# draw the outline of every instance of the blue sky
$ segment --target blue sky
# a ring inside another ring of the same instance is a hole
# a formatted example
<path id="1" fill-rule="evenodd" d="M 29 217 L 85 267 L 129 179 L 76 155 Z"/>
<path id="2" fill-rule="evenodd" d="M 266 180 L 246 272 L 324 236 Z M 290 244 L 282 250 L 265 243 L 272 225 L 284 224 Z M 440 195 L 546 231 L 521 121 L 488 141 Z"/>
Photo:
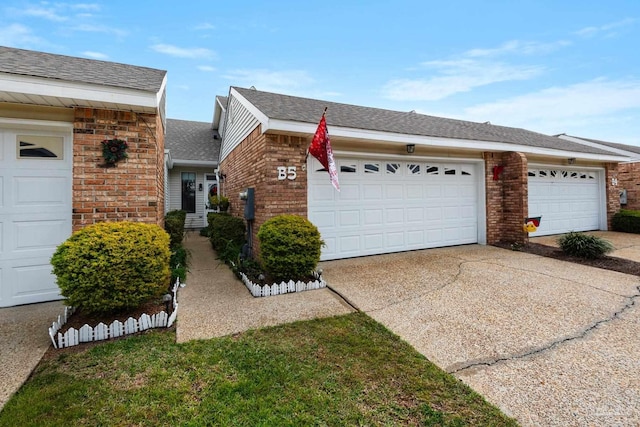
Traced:
<path id="1" fill-rule="evenodd" d="M 168 70 L 168 117 L 210 122 L 215 95 L 227 95 L 230 85 L 361 105 L 513 126 L 550 134 L 564 133 L 640 146 L 640 0 L 578 1 L 348 1 L 171 1 L 137 2 L 119 0 L 75 2 L 31 2 L 4 0 L 0 6 L 0 45 L 113 61 Z"/>

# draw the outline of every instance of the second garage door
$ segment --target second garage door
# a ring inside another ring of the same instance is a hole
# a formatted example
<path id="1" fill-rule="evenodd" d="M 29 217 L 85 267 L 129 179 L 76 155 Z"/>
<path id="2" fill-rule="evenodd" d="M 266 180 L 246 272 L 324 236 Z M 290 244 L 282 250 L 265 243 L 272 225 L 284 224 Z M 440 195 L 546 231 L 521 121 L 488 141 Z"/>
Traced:
<path id="1" fill-rule="evenodd" d="M 601 170 L 584 170 L 542 166 L 529 169 L 528 178 L 528 190 L 529 215 L 532 217 L 543 216 L 537 232 L 529 234 L 535 236 L 558 234 L 574 231 L 588 231 L 602 229 L 602 218 L 604 214 L 604 199 L 602 195 L 604 188 Z"/>
<path id="2" fill-rule="evenodd" d="M 326 260 L 427 248 L 475 243 L 479 241 L 479 184 L 482 180 L 481 164 L 472 162 L 454 162 L 419 160 L 404 161 L 391 159 L 369 160 L 341 158 L 337 160 L 341 192 L 334 190 L 329 181 L 327 173 L 313 157 L 309 162 L 308 203 L 309 219 L 318 227 L 326 245 L 323 249 L 322 259 Z"/>

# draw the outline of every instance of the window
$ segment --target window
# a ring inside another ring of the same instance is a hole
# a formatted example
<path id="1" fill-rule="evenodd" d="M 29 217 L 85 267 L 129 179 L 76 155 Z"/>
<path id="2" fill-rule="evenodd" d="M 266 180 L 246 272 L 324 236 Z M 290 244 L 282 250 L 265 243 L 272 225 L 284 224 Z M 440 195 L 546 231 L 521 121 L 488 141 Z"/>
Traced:
<path id="1" fill-rule="evenodd" d="M 409 164 L 411 163 L 407 164 L 407 168 L 410 175 L 417 175 L 421 174 L 421 168 L 419 164 Z"/>
<path id="2" fill-rule="evenodd" d="M 430 165 L 426 165 L 425 169 L 427 174 L 430 175 L 435 175 L 439 174 L 439 167 L 437 166 Z"/>
<path id="3" fill-rule="evenodd" d="M 181 175 L 182 190 L 181 191 L 182 198 L 181 199 L 182 202 L 181 209 L 189 213 L 196 213 L 196 199 L 195 195 L 196 191 L 196 174 L 191 172 L 182 172 Z"/>
<path id="4" fill-rule="evenodd" d="M 528 172 L 528 176 L 531 177 L 536 177 L 537 175 L 537 171 L 535 170 L 529 170 Z"/>
<path id="5" fill-rule="evenodd" d="M 396 174 L 400 168 L 400 164 L 398 163 L 387 163 L 386 166 L 386 173 L 389 174 Z"/>
<path id="6" fill-rule="evenodd" d="M 355 173 L 357 168 L 355 164 L 351 164 L 347 165 L 341 165 L 340 168 L 340 172 L 347 173 Z"/>
<path id="7" fill-rule="evenodd" d="M 444 167 L 444 174 L 447 175 L 456 175 L 456 170 L 457 169 L 453 168 Z"/>
<path id="8" fill-rule="evenodd" d="M 63 154 L 64 138 L 62 137 L 39 136 L 25 135 L 17 135 L 18 157 L 20 159 L 48 159 L 59 160 L 63 159 Z"/>
<path id="9" fill-rule="evenodd" d="M 379 173 L 380 169 L 380 165 L 377 163 L 365 163 L 364 166 L 364 172 L 367 173 Z"/>

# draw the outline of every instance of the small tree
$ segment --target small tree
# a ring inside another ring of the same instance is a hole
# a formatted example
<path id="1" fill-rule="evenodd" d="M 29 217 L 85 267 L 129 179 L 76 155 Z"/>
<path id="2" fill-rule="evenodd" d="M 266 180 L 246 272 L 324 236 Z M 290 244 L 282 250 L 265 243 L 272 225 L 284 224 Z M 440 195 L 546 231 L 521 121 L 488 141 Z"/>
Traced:
<path id="1" fill-rule="evenodd" d="M 268 274 L 276 281 L 305 279 L 315 268 L 320 259 L 321 248 L 324 244 L 317 228 L 309 221 L 303 217 L 292 215 L 281 215 L 270 219 L 261 226 L 258 235 L 260 246 L 261 261 Z"/>

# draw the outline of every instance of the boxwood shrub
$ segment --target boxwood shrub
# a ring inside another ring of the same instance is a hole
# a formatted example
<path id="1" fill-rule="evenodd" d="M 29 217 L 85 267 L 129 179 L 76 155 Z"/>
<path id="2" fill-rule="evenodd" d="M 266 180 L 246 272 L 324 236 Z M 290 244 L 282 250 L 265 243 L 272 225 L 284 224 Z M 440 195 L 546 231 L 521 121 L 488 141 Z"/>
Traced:
<path id="1" fill-rule="evenodd" d="M 243 219 L 226 213 L 210 213 L 208 216 L 208 222 L 209 236 L 212 246 L 217 252 L 219 257 L 225 261 L 236 260 L 246 240 L 245 236 L 246 232 L 246 227 Z"/>
<path id="2" fill-rule="evenodd" d="M 599 237 L 579 232 L 571 232 L 559 237 L 557 241 L 563 251 L 568 254 L 574 256 L 587 259 L 593 259 L 598 258 L 610 252 L 614 249 L 613 245 L 608 241 Z"/>
<path id="3" fill-rule="evenodd" d="M 166 213 L 165 218 L 165 229 L 170 237 L 170 245 L 172 248 L 176 246 L 181 244 L 183 240 L 186 216 L 186 211 L 182 210 L 173 210 Z"/>
<path id="4" fill-rule="evenodd" d="M 108 313 L 137 307 L 142 303 L 167 291 L 170 277 L 169 266 L 169 236 L 161 227 L 151 224 L 124 222 L 110 222 L 91 225 L 76 232 L 66 241 L 57 247 L 51 261 L 61 293 L 65 298 L 65 304 L 75 306 L 89 313 Z"/>
<path id="5" fill-rule="evenodd" d="M 276 281 L 284 281 L 305 279 L 315 268 L 320 259 L 321 248 L 323 244 L 319 231 L 312 223 L 303 217 L 292 215 L 282 215 L 271 218 L 260 227 L 258 234 L 260 245 L 260 256 L 263 266 L 268 274 Z"/>
<path id="6" fill-rule="evenodd" d="M 640 211 L 632 210 L 621 210 L 613 216 L 612 222 L 612 226 L 613 230 L 618 231 L 631 233 L 640 234 Z"/>

